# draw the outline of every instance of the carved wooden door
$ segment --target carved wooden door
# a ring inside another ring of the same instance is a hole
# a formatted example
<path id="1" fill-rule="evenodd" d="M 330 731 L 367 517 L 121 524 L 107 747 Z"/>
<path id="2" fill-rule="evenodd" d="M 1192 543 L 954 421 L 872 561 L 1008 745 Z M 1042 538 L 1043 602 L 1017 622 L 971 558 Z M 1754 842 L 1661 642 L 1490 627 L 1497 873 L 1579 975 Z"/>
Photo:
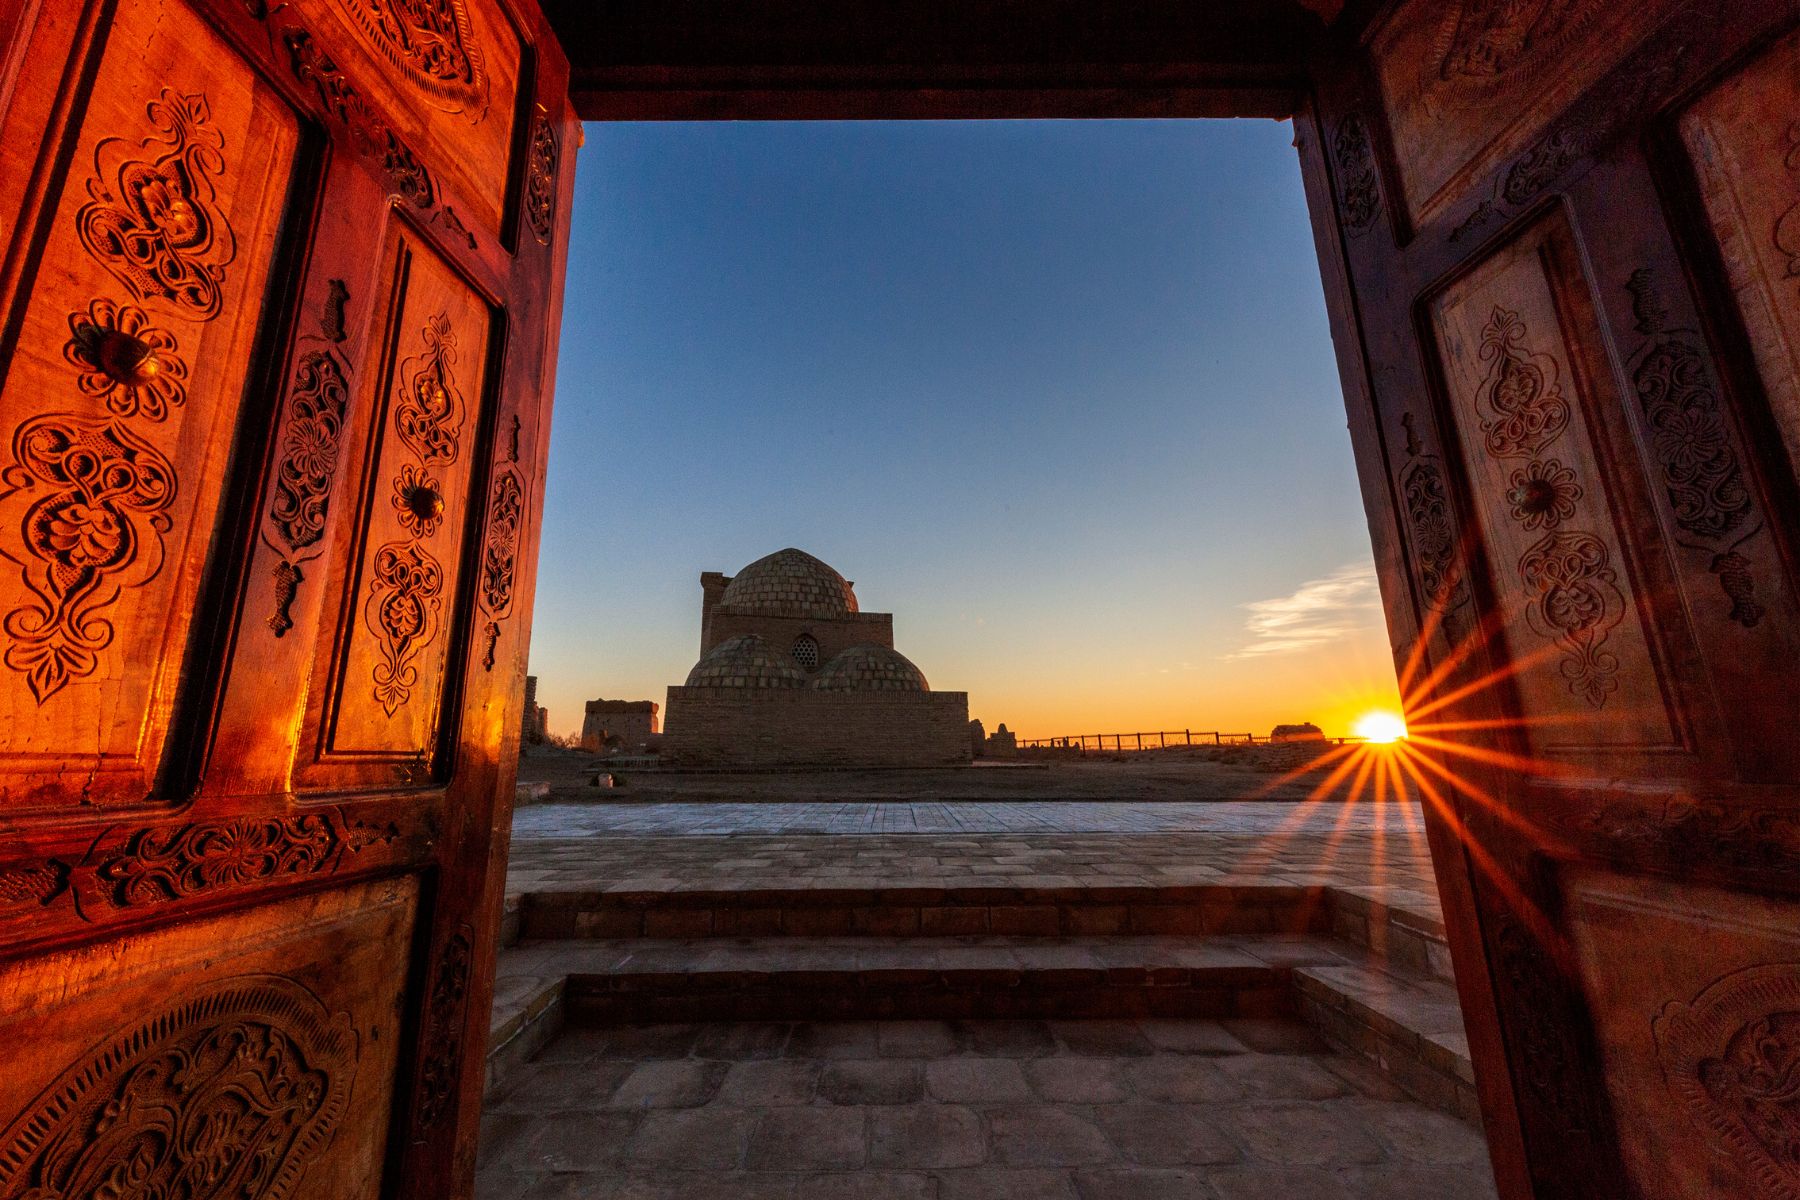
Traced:
<path id="1" fill-rule="evenodd" d="M 531 0 L 31 0 L 0 17 L 0 804 L 0 1198 L 104 1195 L 257 1198 L 467 1195 L 470 1186 L 530 606 L 568 193 L 577 139 L 562 56 Z"/>
<path id="2" fill-rule="evenodd" d="M 1405 0 L 1337 30 L 1318 60 L 1319 93 L 1301 136 L 1355 441 L 1414 740 L 1404 754 L 1422 789 L 1502 1194 L 1513 1197 L 1800 1198 L 1800 607 L 1796 601 L 1796 467 L 1800 454 L 1800 7 L 1794 3 Z"/>

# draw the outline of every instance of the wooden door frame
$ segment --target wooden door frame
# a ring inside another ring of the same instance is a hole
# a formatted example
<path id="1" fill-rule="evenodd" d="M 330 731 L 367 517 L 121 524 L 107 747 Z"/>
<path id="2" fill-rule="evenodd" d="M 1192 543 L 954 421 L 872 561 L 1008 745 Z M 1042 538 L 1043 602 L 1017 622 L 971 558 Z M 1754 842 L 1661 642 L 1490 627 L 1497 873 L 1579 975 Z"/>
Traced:
<path id="1" fill-rule="evenodd" d="M 1390 6 L 1383 0 L 1148 0 L 1112 12 L 1083 0 L 1037 0 L 957 6 L 960 20 L 946 23 L 935 0 L 883 0 L 860 26 L 835 18 L 827 0 L 748 0 L 724 12 L 702 0 L 546 0 L 546 14 L 571 62 L 571 99 L 579 118 L 590 121 L 1261 118 L 1292 121 L 1389 633 L 1398 666 L 1430 629 L 1419 605 L 1382 433 L 1347 247 L 1339 225 L 1344 163 L 1318 113 L 1320 90 L 1372 87 L 1358 76 L 1359 34 Z M 1467 848 L 1445 821 L 1430 820 L 1427 830 L 1472 1057 L 1485 1066 L 1476 1079 L 1496 1180 L 1504 1196 L 1532 1195 L 1525 1144 L 1480 928 Z M 1372 153 L 1373 203 L 1397 193 L 1390 154 Z M 1366 133 L 1375 146 L 1388 144 L 1384 126 Z M 1362 107 L 1374 123 L 1383 121 L 1379 104 Z"/>

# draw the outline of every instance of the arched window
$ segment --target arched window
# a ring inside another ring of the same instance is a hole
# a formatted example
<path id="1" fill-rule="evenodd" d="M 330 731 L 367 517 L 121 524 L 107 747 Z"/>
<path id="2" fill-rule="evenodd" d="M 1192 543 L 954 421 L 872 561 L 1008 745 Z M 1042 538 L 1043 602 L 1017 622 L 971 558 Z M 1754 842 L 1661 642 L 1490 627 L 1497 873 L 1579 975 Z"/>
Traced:
<path id="1" fill-rule="evenodd" d="M 801 634 L 794 642 L 791 649 L 792 657 L 804 668 L 810 671 L 818 667 L 820 659 L 819 646 L 816 640 L 809 634 Z"/>

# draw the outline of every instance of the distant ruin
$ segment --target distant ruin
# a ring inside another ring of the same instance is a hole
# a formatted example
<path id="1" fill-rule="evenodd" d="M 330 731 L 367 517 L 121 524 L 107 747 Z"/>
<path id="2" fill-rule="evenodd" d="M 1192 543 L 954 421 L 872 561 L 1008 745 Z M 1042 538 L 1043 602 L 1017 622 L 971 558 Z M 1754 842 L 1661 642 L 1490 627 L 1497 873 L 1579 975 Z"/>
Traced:
<path id="1" fill-rule="evenodd" d="M 714 572 L 702 574 L 701 656 L 683 685 L 670 687 L 661 754 L 678 765 L 735 766 L 922 766 L 967 763 L 971 759 L 966 692 L 933 692 L 919 668 L 893 648 L 892 614 L 861 612 L 851 583 L 819 559 L 791 547 L 754 562 L 733 577 Z"/>
<path id="2" fill-rule="evenodd" d="M 584 719 L 579 745 L 581 749 L 598 752 L 620 751 L 640 754 L 650 748 L 659 732 L 658 721 L 659 705 L 653 701 L 636 701 L 597 699 L 585 702 Z"/>

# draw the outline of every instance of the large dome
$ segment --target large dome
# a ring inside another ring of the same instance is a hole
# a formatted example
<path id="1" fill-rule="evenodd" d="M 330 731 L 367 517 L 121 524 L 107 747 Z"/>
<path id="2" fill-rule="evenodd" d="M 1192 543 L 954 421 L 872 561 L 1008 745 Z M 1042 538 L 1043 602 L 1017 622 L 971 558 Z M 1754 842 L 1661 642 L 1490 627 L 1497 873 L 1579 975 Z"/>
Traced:
<path id="1" fill-rule="evenodd" d="M 732 612 L 821 619 L 841 618 L 859 611 L 852 585 L 822 560 L 797 549 L 787 548 L 753 562 L 734 576 L 719 599 L 719 608 Z"/>
<path id="2" fill-rule="evenodd" d="M 696 664 L 687 677 L 686 686 L 724 688 L 801 688 L 807 683 L 806 674 L 794 664 L 773 654 L 762 639 L 753 635 L 743 635 L 727 639 L 716 646 Z"/>
<path id="3" fill-rule="evenodd" d="M 874 645 L 857 645 L 844 650 L 830 660 L 812 679 L 811 687 L 831 691 L 892 691 L 925 692 L 930 690 L 921 671 L 908 659 L 893 649 Z"/>

